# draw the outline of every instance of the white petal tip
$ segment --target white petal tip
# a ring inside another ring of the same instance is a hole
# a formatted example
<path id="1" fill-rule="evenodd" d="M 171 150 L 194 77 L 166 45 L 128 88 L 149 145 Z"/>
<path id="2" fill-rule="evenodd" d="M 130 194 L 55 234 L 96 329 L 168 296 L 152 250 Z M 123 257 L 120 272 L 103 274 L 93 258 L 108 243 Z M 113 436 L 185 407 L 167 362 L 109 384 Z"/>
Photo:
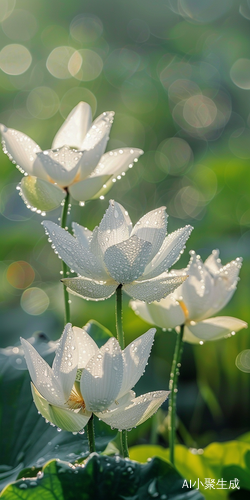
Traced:
<path id="1" fill-rule="evenodd" d="M 8 128 L 3 124 L 0 124 L 0 132 L 2 133 L 7 132 Z"/>

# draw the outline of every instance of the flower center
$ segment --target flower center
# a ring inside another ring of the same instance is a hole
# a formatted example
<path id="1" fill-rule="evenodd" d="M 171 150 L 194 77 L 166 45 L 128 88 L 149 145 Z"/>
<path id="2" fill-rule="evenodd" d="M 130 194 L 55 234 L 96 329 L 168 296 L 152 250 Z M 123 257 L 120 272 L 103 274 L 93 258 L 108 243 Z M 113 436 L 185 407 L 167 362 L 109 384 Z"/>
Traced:
<path id="1" fill-rule="evenodd" d="M 68 400 L 66 403 L 70 409 L 75 410 L 80 409 L 85 410 L 86 404 L 85 406 L 85 402 L 81 394 L 80 390 L 78 386 L 79 385 L 76 381 L 73 387 Z"/>

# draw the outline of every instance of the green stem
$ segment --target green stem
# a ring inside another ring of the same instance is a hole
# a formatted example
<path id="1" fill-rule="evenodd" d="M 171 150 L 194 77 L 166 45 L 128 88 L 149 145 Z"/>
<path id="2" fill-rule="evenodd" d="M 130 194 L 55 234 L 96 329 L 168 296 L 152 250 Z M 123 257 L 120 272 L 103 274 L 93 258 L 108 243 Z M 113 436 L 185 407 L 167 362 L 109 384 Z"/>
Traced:
<path id="1" fill-rule="evenodd" d="M 89 446 L 90 453 L 92 453 L 96 451 L 95 443 L 94 426 L 93 413 L 89 420 L 87 426 L 87 430 Z"/>
<path id="2" fill-rule="evenodd" d="M 69 206 L 69 204 L 70 196 L 68 191 L 64 201 L 61 218 L 61 227 L 65 229 L 67 222 L 67 217 Z M 69 323 L 70 321 L 70 310 L 69 295 L 67 290 L 65 286 L 63 284 L 64 296 L 64 300 L 65 320 L 65 324 Z M 68 270 L 69 270 L 67 265 L 62 261 L 62 264 L 63 278 L 67 277 Z"/>
<path id="3" fill-rule="evenodd" d="M 127 432 L 126 430 L 122 430 L 121 432 L 120 430 L 120 440 L 122 449 L 122 453 L 124 458 L 129 458 L 128 444 L 127 437 Z"/>
<path id="4" fill-rule="evenodd" d="M 123 351 L 125 342 L 124 341 L 124 337 L 122 321 L 122 286 L 121 284 L 117 287 L 116 292 L 116 326 L 117 338 L 121 348 Z"/>
<path id="5" fill-rule="evenodd" d="M 179 334 L 177 334 L 177 338 L 175 348 L 173 360 L 171 369 L 169 386 L 170 392 L 171 390 L 169 401 L 169 439 L 170 457 L 170 461 L 174 466 L 174 451 L 175 441 L 176 419 L 176 396 L 178 391 L 177 386 L 177 379 L 178 379 L 181 357 L 183 349 L 183 343 L 184 325 L 185 324 L 181 325 Z"/>
<path id="6" fill-rule="evenodd" d="M 125 346 L 123 329 L 122 320 L 122 286 L 121 284 L 117 287 L 116 292 L 116 324 L 117 338 L 121 348 L 123 350 Z M 122 430 L 121 432 L 120 430 L 120 440 L 121 444 L 122 454 L 124 458 L 129 457 L 127 438 L 127 432 L 126 430 Z"/>

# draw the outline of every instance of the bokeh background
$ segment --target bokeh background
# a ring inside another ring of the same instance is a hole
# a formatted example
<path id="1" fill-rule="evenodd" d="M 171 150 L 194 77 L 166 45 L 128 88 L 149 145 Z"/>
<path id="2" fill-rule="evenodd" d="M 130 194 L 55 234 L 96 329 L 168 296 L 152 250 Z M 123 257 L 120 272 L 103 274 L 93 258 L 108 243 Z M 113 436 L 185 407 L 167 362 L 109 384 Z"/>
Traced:
<path id="1" fill-rule="evenodd" d="M 57 0 L 0 0 L 0 122 L 26 133 L 44 149 L 49 148 L 56 132 L 73 107 L 81 100 L 90 103 L 94 118 L 103 111 L 112 110 L 116 113 L 107 150 L 127 146 L 143 148 L 145 154 L 126 175 L 116 182 L 105 199 L 89 202 L 84 208 L 72 203 L 70 218 L 92 229 L 99 223 L 111 197 L 123 204 L 134 222 L 147 211 L 162 205 L 167 205 L 170 232 L 188 223 L 195 227 L 187 245 L 187 249 L 176 267 L 185 267 L 189 259 L 188 250 L 195 249 L 204 260 L 214 248 L 219 248 L 224 265 L 239 255 L 244 258 L 238 290 L 230 303 L 220 314 L 235 316 L 250 322 L 249 256 L 250 222 L 250 0 L 100 0 L 72 0 L 68 2 Z M 1 151 L 0 202 L 0 284 L 1 331 L 0 348 L 19 343 L 19 336 L 29 337 L 36 332 L 43 332 L 51 339 L 57 339 L 63 330 L 63 292 L 59 281 L 61 265 L 48 243 L 41 225 L 42 217 L 28 210 L 18 195 L 16 188 L 22 176 Z M 232 439 L 249 430 L 250 414 L 250 374 L 240 372 L 235 365 L 235 358 L 240 351 L 250 347 L 249 331 L 244 330 L 232 338 L 198 346 L 185 345 L 178 392 L 179 440 L 190 446 L 203 446 L 214 440 Z M 167 388 L 176 333 L 158 330 L 152 355 L 144 377 L 138 384 L 138 392 Z M 92 317 L 115 333 L 114 297 L 105 302 L 95 303 L 72 297 L 72 323 L 81 327 Z M 167 445 L 166 405 L 153 420 L 130 433 L 130 442 L 160 442 Z M 149 327 L 128 308 L 129 299 L 125 297 L 124 327 L 127 344 Z M 61 214 L 59 209 L 46 215 L 55 222 Z"/>

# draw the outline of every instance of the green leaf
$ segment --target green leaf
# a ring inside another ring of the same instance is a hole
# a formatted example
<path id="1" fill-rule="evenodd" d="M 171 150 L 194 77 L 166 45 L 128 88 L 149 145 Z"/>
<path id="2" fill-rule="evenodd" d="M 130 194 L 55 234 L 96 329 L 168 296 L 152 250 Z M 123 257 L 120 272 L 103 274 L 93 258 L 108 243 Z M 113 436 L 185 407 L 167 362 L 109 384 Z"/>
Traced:
<path id="1" fill-rule="evenodd" d="M 77 460 L 87 456 L 89 452 L 87 432 L 83 435 L 74 435 L 65 431 L 58 432 L 56 428 L 46 423 L 42 416 L 38 414 L 32 398 L 29 373 L 25 366 L 24 357 L 19 347 L 1 349 L 0 388 L 0 488 L 2 488 L 11 481 L 15 480 L 22 469 L 33 466 L 39 468 L 49 460 L 56 457 L 65 460 Z M 101 421 L 95 419 L 96 446 L 98 451 L 104 450 L 110 440 L 114 439 L 117 433 Z M 37 350 L 46 355 L 46 360 L 53 360 L 56 342 L 46 342 L 44 338 L 37 338 L 33 344 Z"/>
<path id="2" fill-rule="evenodd" d="M 188 449 L 178 444 L 175 449 L 175 464 L 176 468 L 188 482 L 191 480 L 192 484 L 196 483 L 200 480 L 200 490 L 204 495 L 207 500 L 214 500 L 215 490 L 216 492 L 216 500 L 228 498 L 228 493 L 234 490 L 229 488 L 231 480 L 235 478 L 239 479 L 240 488 L 250 490 L 250 444 L 239 441 L 231 441 L 226 443 L 212 443 L 203 450 Z M 130 455 L 131 459 L 144 463 L 150 458 L 156 456 L 164 460 L 169 461 L 169 450 L 165 449 L 160 446 L 136 446 L 130 449 Z M 216 487 L 210 490 L 201 484 L 205 482 L 205 478 L 213 479 Z M 227 482 L 227 489 L 218 489 L 217 481 L 223 479 Z"/>
<path id="3" fill-rule="evenodd" d="M 148 463 L 143 465 L 129 460 L 124 460 L 118 456 L 114 457 L 99 456 L 94 452 L 84 464 L 71 464 L 57 460 L 49 462 L 38 475 L 32 478 L 20 480 L 6 487 L 1 496 L 3 500 L 34 500 L 41 498 L 48 500 L 72 500 L 78 498 L 82 500 L 99 500 L 103 499 L 116 500 L 152 500 L 152 498 L 175 500 L 200 500 L 204 498 L 199 491 L 182 489 L 183 479 L 171 465 L 158 458 L 154 458 Z"/>
<path id="4" fill-rule="evenodd" d="M 239 436 L 237 440 L 240 441 L 244 441 L 242 442 L 249 443 L 250 445 L 250 432 L 244 434 L 240 436 Z"/>
<path id="5" fill-rule="evenodd" d="M 113 337 L 112 333 L 106 328 L 95 320 L 90 320 L 83 328 L 92 338 L 95 341 L 99 348 L 103 345 L 108 341 L 110 337 Z"/>

